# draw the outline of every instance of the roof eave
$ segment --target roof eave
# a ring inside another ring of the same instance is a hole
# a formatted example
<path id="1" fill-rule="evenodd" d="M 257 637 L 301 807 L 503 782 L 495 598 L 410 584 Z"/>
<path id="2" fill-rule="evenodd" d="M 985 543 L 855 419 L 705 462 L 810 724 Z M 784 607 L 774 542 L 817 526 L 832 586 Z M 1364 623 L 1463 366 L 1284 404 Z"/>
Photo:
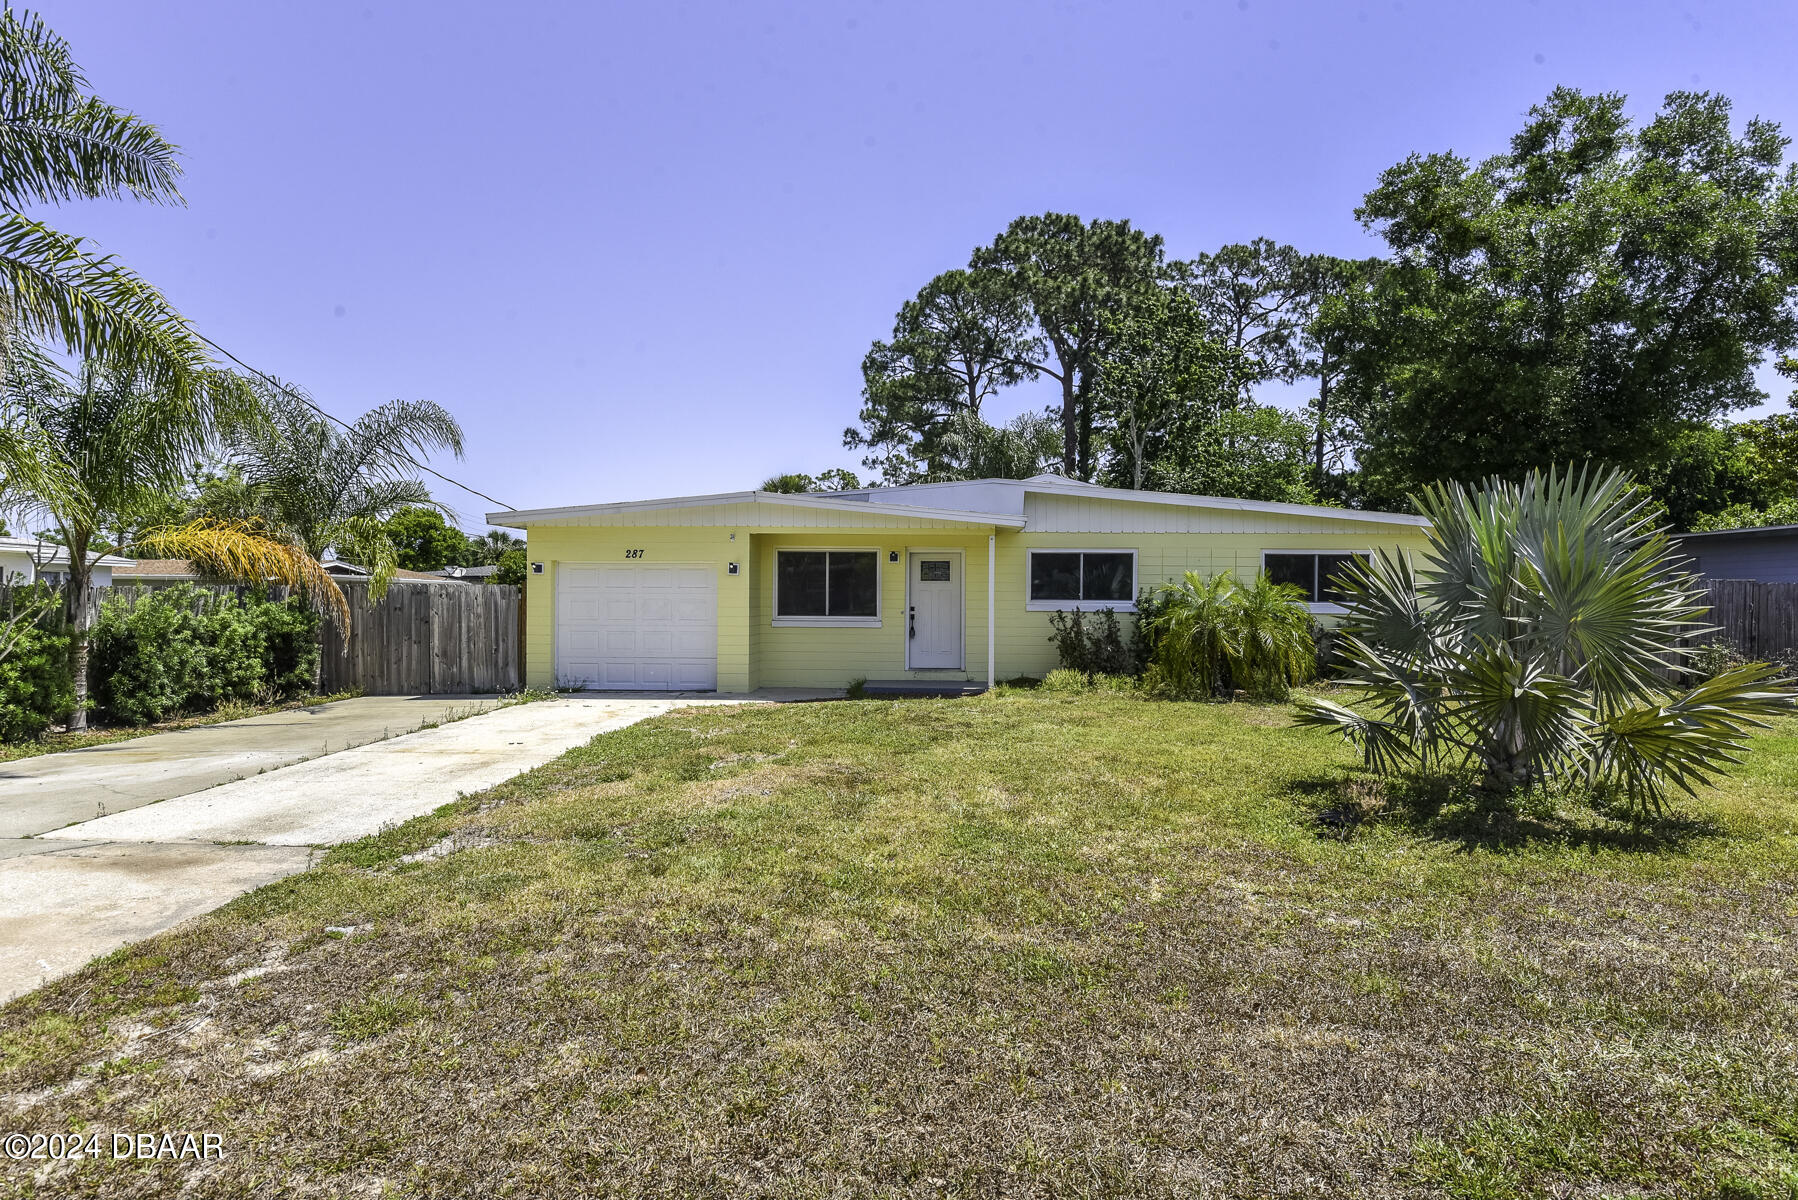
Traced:
<path id="1" fill-rule="evenodd" d="M 877 514 L 986 526 L 993 525 L 1023 529 L 1023 517 L 904 505 L 880 504 L 812 495 L 751 491 L 622 503 L 488 513 L 485 518 L 488 524 L 513 528 L 528 528 L 530 524 L 566 520 L 688 508 L 716 507 L 732 503 Z"/>

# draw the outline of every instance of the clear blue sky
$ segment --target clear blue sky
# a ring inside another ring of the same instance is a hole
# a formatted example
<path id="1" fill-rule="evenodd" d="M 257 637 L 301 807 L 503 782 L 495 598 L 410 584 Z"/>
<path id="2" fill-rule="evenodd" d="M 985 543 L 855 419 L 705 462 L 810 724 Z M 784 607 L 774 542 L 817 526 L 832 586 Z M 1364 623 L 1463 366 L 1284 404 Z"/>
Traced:
<path id="1" fill-rule="evenodd" d="M 58 227 L 91 237 L 155 281 L 206 334 L 347 418 L 395 396 L 435 399 L 461 419 L 471 441 L 466 461 L 436 464 L 516 507 L 751 488 L 771 472 L 857 465 L 838 439 L 858 408 L 859 359 L 906 297 L 1022 213 L 1057 210 L 1134 220 L 1181 257 L 1260 234 L 1339 255 L 1374 251 L 1351 211 L 1381 170 L 1413 151 L 1495 152 L 1554 84 L 1625 91 L 1640 115 L 1675 88 L 1710 88 L 1798 133 L 1797 14 L 1789 0 L 1493 3 L 1096 2 L 534 3 L 56 0 L 41 6 L 106 98 L 154 119 L 186 153 L 185 209 L 87 203 L 54 214 Z M 486 505 L 442 489 L 472 530 Z"/>

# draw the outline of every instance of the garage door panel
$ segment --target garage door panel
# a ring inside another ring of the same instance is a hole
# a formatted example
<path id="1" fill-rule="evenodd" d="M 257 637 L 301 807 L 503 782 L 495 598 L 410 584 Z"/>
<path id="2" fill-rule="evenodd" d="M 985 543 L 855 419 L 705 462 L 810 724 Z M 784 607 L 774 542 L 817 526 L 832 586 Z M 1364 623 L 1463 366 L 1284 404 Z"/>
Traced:
<path id="1" fill-rule="evenodd" d="M 556 671 L 557 682 L 620 690 L 708 690 L 716 688 L 717 620 L 715 567 L 678 565 L 642 566 L 557 564 Z"/>

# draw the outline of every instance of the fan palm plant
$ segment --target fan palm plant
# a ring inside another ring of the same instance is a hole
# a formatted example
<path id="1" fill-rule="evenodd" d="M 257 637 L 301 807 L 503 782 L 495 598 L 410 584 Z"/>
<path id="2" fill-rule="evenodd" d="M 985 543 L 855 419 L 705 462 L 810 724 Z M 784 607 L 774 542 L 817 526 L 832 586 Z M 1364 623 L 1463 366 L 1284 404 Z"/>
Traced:
<path id="1" fill-rule="evenodd" d="M 1558 780 L 1617 785 L 1639 811 L 1659 810 L 1674 786 L 1689 793 L 1740 758 L 1748 731 L 1794 703 L 1794 692 L 1770 682 L 1771 668 L 1753 663 L 1681 692 L 1668 683 L 1705 611 L 1696 581 L 1673 552 L 1647 497 L 1620 471 L 1532 474 L 1519 484 L 1492 479 L 1481 488 L 1436 485 L 1413 499 L 1432 525 L 1422 563 L 1387 551 L 1348 571 L 1343 644 L 1348 683 L 1364 698 L 1355 707 L 1315 698 L 1300 701 L 1299 723 L 1336 730 L 1362 749 L 1368 766 L 1381 772 L 1477 768 L 1483 792 L 1498 795 Z"/>
<path id="2" fill-rule="evenodd" d="M 292 387 L 278 386 L 260 390 L 267 419 L 245 429 L 229 453 L 244 482 L 245 519 L 258 519 L 316 559 L 332 552 L 372 570 L 371 593 L 379 598 L 397 566 L 397 553 L 383 523 L 400 509 L 410 506 L 439 507 L 417 475 L 419 458 L 444 448 L 460 457 L 463 449 L 462 430 L 452 416 L 435 402 L 397 400 L 368 411 L 345 429 L 332 424 Z"/>
<path id="3" fill-rule="evenodd" d="M 260 411 L 255 397 L 237 377 L 215 369 L 201 372 L 194 387 L 169 391 L 136 374 L 90 364 L 74 379 L 28 342 L 14 341 L 0 358 L 5 366 L 0 401 L 0 505 L 48 520 L 68 554 L 70 566 L 65 605 L 71 633 L 71 664 L 76 700 L 69 727 L 84 728 L 93 566 L 102 555 L 118 550 L 118 531 L 137 527 L 143 514 L 160 510 L 168 493 L 182 486 L 188 467 L 234 429 L 255 423 Z M 229 522 L 205 522 L 189 525 L 167 525 L 137 534 L 136 544 L 171 557 L 192 557 L 221 575 L 305 586 L 324 601 L 342 606 L 342 595 L 313 558 L 251 526 Z"/>
<path id="4" fill-rule="evenodd" d="M 51 339 L 82 359 L 128 369 L 164 394 L 204 388 L 208 355 L 191 329 L 155 289 L 108 257 L 90 254 L 81 241 L 22 214 L 27 207 L 90 198 L 130 198 L 179 204 L 177 152 L 150 123 L 93 97 L 67 46 L 37 15 L 0 11 L 0 341 Z"/>

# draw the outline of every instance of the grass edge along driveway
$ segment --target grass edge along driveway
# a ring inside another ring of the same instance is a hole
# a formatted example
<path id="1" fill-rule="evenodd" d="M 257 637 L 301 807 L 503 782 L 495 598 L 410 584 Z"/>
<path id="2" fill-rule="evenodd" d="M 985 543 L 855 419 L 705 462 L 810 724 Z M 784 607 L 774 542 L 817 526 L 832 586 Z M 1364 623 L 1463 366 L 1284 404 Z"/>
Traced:
<path id="1" fill-rule="evenodd" d="M 605 736 L 531 773 L 390 832 L 333 850 L 325 863 L 0 1009 L 0 1124 L 30 1130 L 215 1131 L 227 1155 L 211 1163 L 0 1164 L 25 1195 L 340 1193 L 384 1187 L 399 1195 L 1606 1195 L 1788 1196 L 1798 1173 L 1798 1077 L 1792 967 L 1798 815 L 1798 723 L 1761 738 L 1740 777 L 1648 830 L 1631 830 L 1564 803 L 1501 819 L 1425 797 L 1406 804 L 1353 769 L 1345 748 L 1289 725 L 1283 707 L 1184 705 L 1004 692 L 972 701 L 892 701 L 684 710 Z"/>

